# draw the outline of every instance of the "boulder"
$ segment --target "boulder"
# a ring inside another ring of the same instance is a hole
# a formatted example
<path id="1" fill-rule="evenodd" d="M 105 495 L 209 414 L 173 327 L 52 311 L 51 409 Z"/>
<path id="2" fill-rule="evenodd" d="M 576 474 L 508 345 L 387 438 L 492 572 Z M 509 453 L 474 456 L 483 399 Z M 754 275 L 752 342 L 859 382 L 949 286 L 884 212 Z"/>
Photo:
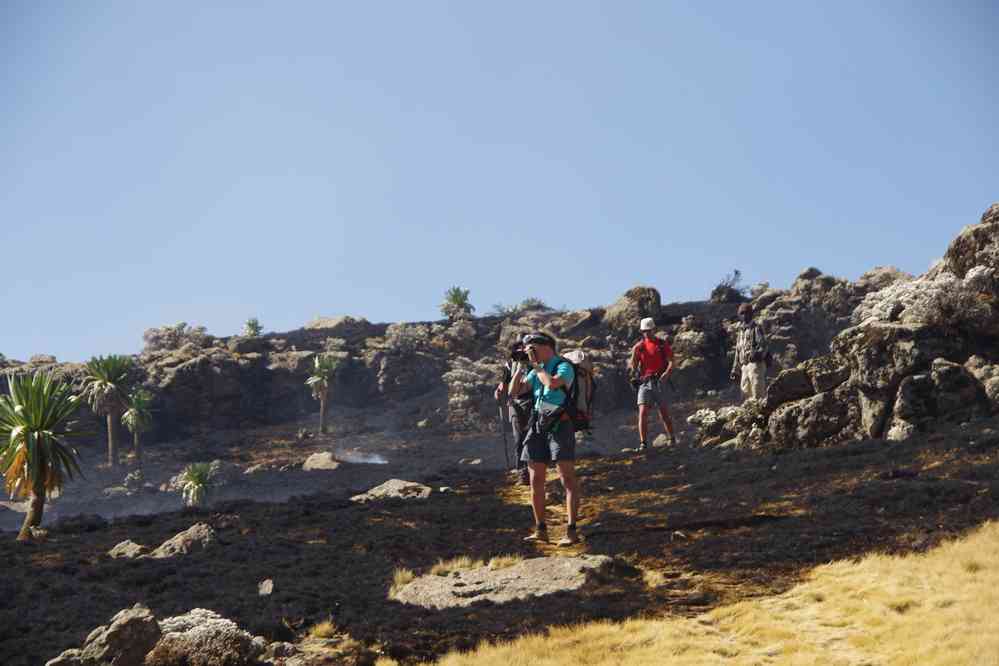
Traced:
<path id="1" fill-rule="evenodd" d="M 310 455 L 303 464 L 302 469 L 305 471 L 329 471 L 337 469 L 341 463 L 336 460 L 333 453 L 328 452 L 320 452 Z"/>
<path id="2" fill-rule="evenodd" d="M 351 501 L 362 503 L 374 500 L 385 499 L 425 499 L 429 497 L 432 491 L 430 487 L 422 484 L 396 479 L 391 479 L 365 493 L 351 497 Z"/>
<path id="3" fill-rule="evenodd" d="M 149 550 L 147 547 L 129 540 L 126 540 L 119 543 L 106 553 L 113 559 L 135 559 L 147 554 Z"/>
<path id="4" fill-rule="evenodd" d="M 199 523 L 166 541 L 147 556 L 153 559 L 166 559 L 181 555 L 185 555 L 203 550 L 216 545 L 216 533 L 212 527 L 204 523 Z"/>
<path id="5" fill-rule="evenodd" d="M 859 406 L 856 399 L 847 388 L 832 390 L 782 405 L 771 414 L 767 422 L 767 430 L 771 446 L 779 450 L 825 446 L 844 442 L 853 437 L 860 419 Z"/>
<path id="6" fill-rule="evenodd" d="M 935 359 L 929 372 L 912 375 L 901 381 L 893 406 L 891 419 L 886 430 L 885 438 L 892 440 L 903 440 L 918 432 L 924 431 L 940 422 L 961 422 L 988 415 L 992 410 L 992 404 L 979 381 L 964 366 L 942 359 Z"/>
<path id="7" fill-rule="evenodd" d="M 394 598 L 398 601 L 431 609 L 466 607 L 478 602 L 487 601 L 497 604 L 578 590 L 586 584 L 592 574 L 609 570 L 614 562 L 612 558 L 602 555 L 582 555 L 577 557 L 541 557 L 529 559 L 505 568 L 494 569 L 487 566 L 451 572 L 447 575 L 425 575 L 415 579 L 396 592 Z"/>
<path id="8" fill-rule="evenodd" d="M 242 336 L 238 336 L 229 339 L 226 344 L 227 349 L 231 352 L 239 354 L 248 354 L 252 353 L 261 354 L 271 351 L 272 348 L 269 340 L 265 338 L 257 336 L 252 337 Z"/>
<path id="9" fill-rule="evenodd" d="M 108 625 L 101 626 L 91 631 L 80 650 L 68 650 L 58 657 L 47 662 L 46 666 L 142 666 L 147 655 L 161 637 L 161 630 L 150 610 L 141 604 L 137 604 L 131 608 L 123 610 L 116 614 Z"/>
<path id="10" fill-rule="evenodd" d="M 661 309 L 661 297 L 659 291 L 653 287 L 643 286 L 636 286 L 629 290 L 613 304 L 606 309 L 603 320 L 612 330 L 627 333 L 637 331 L 641 319 L 646 317 L 659 318 Z"/>
<path id="11" fill-rule="evenodd" d="M 165 619 L 158 624 L 163 636 L 146 658 L 145 666 L 173 666 L 181 663 L 187 666 L 242 666 L 256 663 L 266 648 L 266 642 L 256 639 L 233 622 L 212 611 L 198 608 L 190 611 L 186 614 Z"/>
<path id="12" fill-rule="evenodd" d="M 965 368 L 981 383 L 987 396 L 992 403 L 994 408 L 999 408 L 999 364 L 991 363 L 980 355 L 972 355 L 965 364 Z"/>
<path id="13" fill-rule="evenodd" d="M 983 214 L 979 223 L 964 228 L 950 244 L 943 259 L 946 268 L 959 278 L 964 278 L 968 272 L 977 266 L 985 266 L 994 267 L 999 266 L 999 203 L 994 203 Z"/>

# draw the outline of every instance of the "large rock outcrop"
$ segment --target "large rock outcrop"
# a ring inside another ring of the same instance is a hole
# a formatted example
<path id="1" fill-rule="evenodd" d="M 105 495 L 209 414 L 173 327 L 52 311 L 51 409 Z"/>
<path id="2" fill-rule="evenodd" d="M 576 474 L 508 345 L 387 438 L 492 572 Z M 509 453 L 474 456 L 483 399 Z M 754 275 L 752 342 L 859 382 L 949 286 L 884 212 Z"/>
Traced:
<path id="1" fill-rule="evenodd" d="M 869 293 L 912 278 L 908 275 L 891 267 L 881 267 L 866 273 L 855 282 L 827 275 L 815 268 L 808 268 L 799 275 L 789 290 L 768 289 L 752 300 L 757 320 L 763 326 L 769 337 L 772 351 L 781 367 L 791 367 L 798 363 L 828 352 L 833 339 L 853 323 L 852 316 L 855 309 Z"/>
<path id="2" fill-rule="evenodd" d="M 769 385 L 766 400 L 758 406 L 760 422 L 766 427 L 759 443 L 777 448 L 825 446 L 853 439 L 882 437 L 900 440 L 944 422 L 961 422 L 996 412 L 999 391 L 999 285 L 995 278 L 995 253 L 999 251 L 999 207 L 993 205 L 978 224 L 963 230 L 950 246 L 942 262 L 916 280 L 874 275 L 869 283 L 882 288 L 867 293 L 849 317 L 853 325 L 834 336 L 829 354 L 783 370 Z M 732 413 L 723 419 L 701 415 L 699 425 L 704 439 L 718 438 L 726 423 L 739 421 Z"/>

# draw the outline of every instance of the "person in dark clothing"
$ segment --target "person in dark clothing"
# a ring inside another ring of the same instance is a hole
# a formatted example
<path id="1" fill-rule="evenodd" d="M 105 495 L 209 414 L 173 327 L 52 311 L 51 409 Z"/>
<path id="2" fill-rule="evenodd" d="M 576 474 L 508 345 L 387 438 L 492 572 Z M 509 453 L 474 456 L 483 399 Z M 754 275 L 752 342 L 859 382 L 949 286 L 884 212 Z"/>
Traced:
<path id="1" fill-rule="evenodd" d="M 494 392 L 497 401 L 507 400 L 509 412 L 509 419 L 516 448 L 517 471 L 519 483 L 526 486 L 530 485 L 528 466 L 526 461 L 521 460 L 525 438 L 529 424 L 533 402 L 533 395 L 530 388 L 526 388 L 520 395 L 511 396 L 509 390 L 511 381 L 514 375 L 521 372 L 526 372 L 528 362 L 522 341 L 518 341 L 510 347 L 510 357 L 503 368 L 502 377 Z"/>

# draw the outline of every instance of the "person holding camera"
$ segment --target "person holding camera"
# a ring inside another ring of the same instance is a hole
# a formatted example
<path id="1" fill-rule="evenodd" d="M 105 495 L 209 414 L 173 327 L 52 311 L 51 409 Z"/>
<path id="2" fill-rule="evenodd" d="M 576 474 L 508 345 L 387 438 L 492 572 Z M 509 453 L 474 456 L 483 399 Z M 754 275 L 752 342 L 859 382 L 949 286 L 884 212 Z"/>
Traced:
<path id="1" fill-rule="evenodd" d="M 753 305 L 744 302 L 737 311 L 741 321 L 736 342 L 734 361 L 730 376 L 735 382 L 737 374 L 741 373 L 740 387 L 744 398 L 761 399 L 765 397 L 767 385 L 766 373 L 769 356 L 768 341 L 761 325 L 753 321 Z"/>
<path id="2" fill-rule="evenodd" d="M 672 446 L 676 444 L 673 425 L 660 388 L 661 382 L 668 381 L 674 367 L 672 349 L 668 342 L 655 336 L 655 322 L 650 316 L 641 320 L 639 328 L 644 338 L 633 347 L 629 364 L 637 376 L 633 382 L 637 386 L 638 392 L 637 402 L 639 412 L 638 425 L 640 441 L 638 452 L 647 451 L 648 417 L 651 407 L 656 407 L 664 428 L 668 432 Z"/>
<path id="3" fill-rule="evenodd" d="M 519 394 L 510 393 L 510 384 L 514 375 L 526 371 L 529 360 L 522 341 L 518 340 L 511 346 L 509 359 L 503 368 L 503 375 L 493 394 L 497 401 L 501 401 L 506 397 L 509 410 L 509 419 L 515 443 L 518 478 L 521 485 L 529 486 L 530 482 L 527 462 L 521 459 L 525 439 L 528 428 L 534 398 L 531 390 L 528 386 Z"/>
<path id="4" fill-rule="evenodd" d="M 575 435 L 572 421 L 565 409 L 565 403 L 575 377 L 574 367 L 556 354 L 554 339 L 543 333 L 533 333 L 524 337 L 523 342 L 528 358 L 529 371 L 519 370 L 512 377 L 509 393 L 516 396 L 529 389 L 533 396 L 533 409 L 522 452 L 522 459 L 529 464 L 529 475 L 532 492 L 532 507 L 535 524 L 535 530 L 524 541 L 548 542 L 548 535 L 545 519 L 545 488 L 547 469 L 552 462 L 556 465 L 566 496 L 566 509 L 568 520 L 566 535 L 557 545 L 572 545 L 578 541 L 576 524 L 579 504 L 579 486 L 575 471 Z"/>

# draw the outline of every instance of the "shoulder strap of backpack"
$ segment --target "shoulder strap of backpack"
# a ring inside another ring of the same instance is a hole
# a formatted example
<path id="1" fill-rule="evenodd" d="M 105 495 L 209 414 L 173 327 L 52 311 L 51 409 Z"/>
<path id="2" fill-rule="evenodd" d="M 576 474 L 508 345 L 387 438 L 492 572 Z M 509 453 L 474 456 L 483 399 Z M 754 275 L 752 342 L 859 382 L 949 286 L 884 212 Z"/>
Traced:
<path id="1" fill-rule="evenodd" d="M 657 346 L 661 355 L 664 366 L 669 364 L 669 360 L 668 356 L 666 352 L 666 347 L 668 343 L 664 339 L 657 338 Z"/>
<path id="2" fill-rule="evenodd" d="M 574 363 L 564 357 L 558 356 L 558 361 L 553 369 L 552 377 L 554 377 L 558 370 L 559 366 L 564 363 L 569 365 L 573 369 L 574 373 L 573 382 L 567 386 L 559 387 L 567 396 L 571 396 L 572 389 L 577 385 L 576 379 L 578 372 Z"/>

